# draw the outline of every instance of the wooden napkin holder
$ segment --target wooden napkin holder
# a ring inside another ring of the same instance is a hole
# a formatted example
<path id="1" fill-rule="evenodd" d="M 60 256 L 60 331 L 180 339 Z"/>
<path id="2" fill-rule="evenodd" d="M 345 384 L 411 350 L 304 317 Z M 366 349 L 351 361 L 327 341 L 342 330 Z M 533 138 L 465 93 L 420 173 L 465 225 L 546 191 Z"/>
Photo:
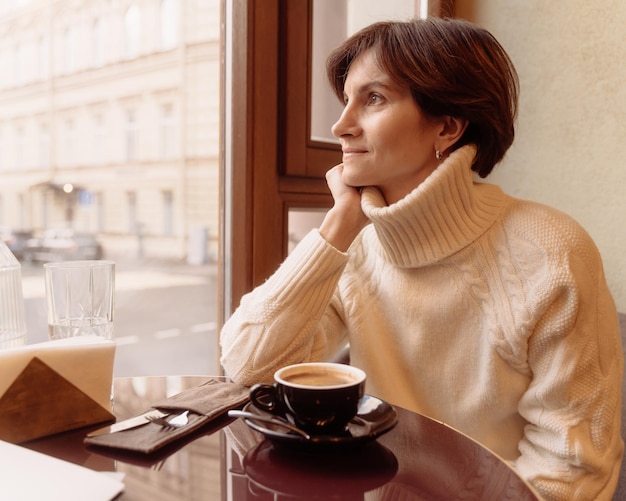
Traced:
<path id="1" fill-rule="evenodd" d="M 108 421 L 116 419 L 111 412 L 78 388 L 35 355 L 0 397 L 0 439 L 16 444 L 54 434 Z"/>
<path id="2" fill-rule="evenodd" d="M 95 401 L 35 356 L 0 399 L 0 439 L 14 443 L 19 443 L 38 438 L 115 419 L 113 414 Z"/>

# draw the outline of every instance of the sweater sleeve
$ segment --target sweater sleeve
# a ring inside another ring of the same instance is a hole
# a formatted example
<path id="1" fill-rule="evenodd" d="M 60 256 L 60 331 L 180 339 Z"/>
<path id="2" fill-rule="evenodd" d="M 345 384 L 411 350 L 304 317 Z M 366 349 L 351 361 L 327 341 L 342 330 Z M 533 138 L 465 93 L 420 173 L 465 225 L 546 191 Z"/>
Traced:
<path id="1" fill-rule="evenodd" d="M 527 421 L 524 436 L 519 445 L 521 455 L 515 462 L 516 469 L 535 485 L 547 500 L 610 500 L 617 483 L 623 451 L 621 432 L 621 398 L 623 359 L 618 319 L 613 300 L 606 284 L 599 255 L 591 242 L 586 242 L 581 251 L 564 256 L 556 274 L 547 288 L 542 315 L 528 343 L 528 358 L 533 378 L 519 405 L 519 412 Z"/>
<path id="2" fill-rule="evenodd" d="M 347 341 L 341 305 L 336 294 L 338 282 L 348 259 L 347 254 L 340 252 L 325 241 L 316 230 L 311 230 L 268 280 L 243 297 L 239 306 L 223 327 L 220 337 L 221 361 L 227 375 L 240 384 L 249 385 L 259 382 L 271 381 L 275 370 L 288 364 L 328 359 Z"/>

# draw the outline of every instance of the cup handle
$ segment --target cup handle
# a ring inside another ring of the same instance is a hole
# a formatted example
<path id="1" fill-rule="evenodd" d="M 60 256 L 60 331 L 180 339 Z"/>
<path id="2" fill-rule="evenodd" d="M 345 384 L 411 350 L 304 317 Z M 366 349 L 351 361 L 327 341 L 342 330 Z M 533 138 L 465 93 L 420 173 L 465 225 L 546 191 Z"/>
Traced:
<path id="1" fill-rule="evenodd" d="M 254 384 L 250 390 L 250 399 L 254 405 L 258 408 L 274 414 L 279 413 L 278 404 L 276 396 L 276 386 L 271 384 Z"/>

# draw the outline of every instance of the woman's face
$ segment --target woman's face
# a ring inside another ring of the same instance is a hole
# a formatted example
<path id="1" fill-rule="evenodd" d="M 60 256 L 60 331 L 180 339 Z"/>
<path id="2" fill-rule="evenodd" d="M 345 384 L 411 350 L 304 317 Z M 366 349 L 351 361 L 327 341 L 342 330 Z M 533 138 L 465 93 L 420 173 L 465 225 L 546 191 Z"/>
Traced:
<path id="1" fill-rule="evenodd" d="M 413 99 L 409 88 L 397 86 L 378 66 L 371 50 L 361 55 L 351 64 L 344 88 L 345 107 L 339 119 L 332 128 L 333 135 L 340 140 L 343 152 L 343 180 L 347 185 L 355 187 L 374 186 L 381 190 L 388 205 L 395 203 L 414 189 L 434 171 L 439 163 L 435 155 L 437 136 L 444 126 L 443 122 L 427 119 Z"/>

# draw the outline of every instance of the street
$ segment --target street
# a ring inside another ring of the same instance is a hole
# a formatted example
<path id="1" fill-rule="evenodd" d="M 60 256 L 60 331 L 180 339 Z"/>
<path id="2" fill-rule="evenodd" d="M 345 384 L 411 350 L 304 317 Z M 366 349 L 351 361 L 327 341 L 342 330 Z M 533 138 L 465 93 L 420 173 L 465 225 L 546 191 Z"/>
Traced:
<path id="1" fill-rule="evenodd" d="M 114 376 L 161 375 L 192 375 L 217 374 L 218 368 L 217 349 L 217 267 L 212 264 L 197 266 L 176 262 L 141 263 L 131 262 L 125 263 L 116 261 L 116 305 L 114 321 L 117 346 L 115 358 Z M 22 276 L 29 344 L 47 341 L 47 328 L 43 266 L 39 264 L 22 264 Z"/>

